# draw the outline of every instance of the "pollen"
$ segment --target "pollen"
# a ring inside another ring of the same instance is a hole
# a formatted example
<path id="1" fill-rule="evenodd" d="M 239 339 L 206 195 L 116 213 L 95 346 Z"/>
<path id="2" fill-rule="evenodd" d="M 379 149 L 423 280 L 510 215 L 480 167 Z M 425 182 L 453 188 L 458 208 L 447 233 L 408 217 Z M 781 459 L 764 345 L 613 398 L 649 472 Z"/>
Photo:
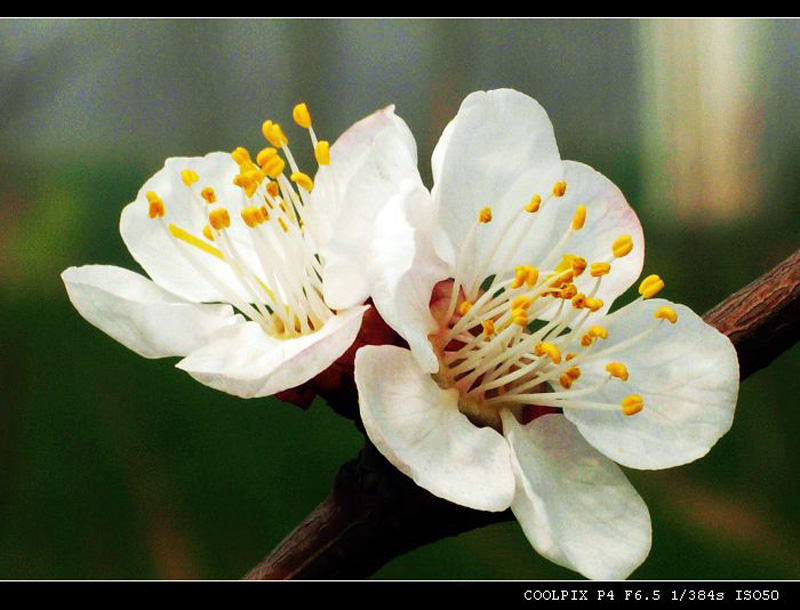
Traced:
<path id="1" fill-rule="evenodd" d="M 265 220 L 260 209 L 256 207 L 246 207 L 241 210 L 241 216 L 243 220 L 248 227 L 252 228 L 256 226 Z"/>
<path id="2" fill-rule="evenodd" d="M 619 379 L 623 381 L 627 381 L 629 377 L 629 374 L 626 366 L 619 362 L 611 362 L 606 365 L 605 369 L 611 376 Z"/>
<path id="3" fill-rule="evenodd" d="M 657 319 L 665 319 L 674 325 L 677 321 L 677 315 L 676 311 L 672 308 L 667 306 L 663 306 L 656 310 L 653 316 Z"/>
<path id="4" fill-rule="evenodd" d="M 285 167 L 285 162 L 279 155 L 275 155 L 265 163 L 262 169 L 270 178 L 277 179 L 282 174 Z"/>
<path id="5" fill-rule="evenodd" d="M 554 364 L 559 364 L 561 361 L 561 354 L 559 348 L 555 344 L 547 342 L 541 342 L 536 345 L 534 349 L 534 354 L 537 356 L 542 356 L 547 355 Z"/>
<path id="6" fill-rule="evenodd" d="M 263 168 L 263 166 L 279 153 L 275 147 L 265 147 L 258 153 L 256 158 L 256 162 L 259 166 Z"/>
<path id="7" fill-rule="evenodd" d="M 330 164 L 330 146 L 328 141 L 320 140 L 316 145 L 314 149 L 315 157 L 319 165 L 326 165 Z"/>
<path id="8" fill-rule="evenodd" d="M 639 412 L 643 409 L 643 400 L 641 396 L 637 394 L 631 394 L 622 400 L 621 404 L 623 413 L 627 416 L 631 416 Z"/>
<path id="9" fill-rule="evenodd" d="M 577 293 L 571 300 L 572 306 L 577 309 L 582 309 L 586 307 L 587 299 L 584 293 Z"/>
<path id="10" fill-rule="evenodd" d="M 313 187 L 313 182 L 311 178 L 306 174 L 298 171 L 291 174 L 290 179 L 308 192 L 311 192 Z"/>
<path id="11" fill-rule="evenodd" d="M 571 227 L 573 231 L 577 231 L 583 228 L 586 220 L 586 208 L 582 205 L 578 205 L 572 221 Z"/>
<path id="12" fill-rule="evenodd" d="M 642 281 L 639 287 L 639 294 L 645 299 L 651 298 L 660 292 L 664 287 L 664 283 L 658 275 L 652 274 Z"/>
<path id="13" fill-rule="evenodd" d="M 488 319 L 482 322 L 483 334 L 484 338 L 490 338 L 494 335 L 495 331 L 494 321 L 492 319 Z"/>
<path id="14" fill-rule="evenodd" d="M 487 224 L 492 221 L 492 213 L 491 208 L 487 206 L 480 211 L 478 219 L 480 223 Z"/>
<path id="15" fill-rule="evenodd" d="M 201 196 L 208 204 L 212 204 L 216 202 L 216 195 L 214 189 L 211 187 L 204 187 L 201 192 Z"/>
<path id="16" fill-rule="evenodd" d="M 512 309 L 517 309 L 526 310 L 530 307 L 531 303 L 530 299 L 524 296 L 518 296 L 513 300 L 511 305 Z"/>
<path id="17" fill-rule="evenodd" d="M 600 338 L 604 340 L 608 338 L 608 332 L 606 328 L 601 326 L 593 326 L 589 329 L 587 334 L 594 338 Z"/>
<path id="18" fill-rule="evenodd" d="M 557 198 L 563 197 L 565 195 L 567 187 L 567 182 L 558 182 L 554 184 L 552 191 L 552 195 Z"/>
<path id="19" fill-rule="evenodd" d="M 209 213 L 209 223 L 215 230 L 219 231 L 224 228 L 228 228 L 230 225 L 230 216 L 226 208 L 216 208 Z"/>
<path id="20" fill-rule="evenodd" d="M 163 202 L 159 196 L 153 191 L 149 191 L 145 194 L 148 201 L 148 214 L 150 218 L 163 217 L 165 214 L 165 207 Z"/>
<path id="21" fill-rule="evenodd" d="M 633 242 L 630 235 L 622 235 L 613 242 L 612 247 L 612 252 L 615 258 L 622 258 L 631 252 L 633 248 Z"/>
<path id="22" fill-rule="evenodd" d="M 184 184 L 188 187 L 199 180 L 198 174 L 193 170 L 189 169 L 184 169 L 181 173 L 181 178 Z"/>
<path id="23" fill-rule="evenodd" d="M 235 162 L 241 167 L 246 166 L 252 162 L 250 155 L 246 148 L 240 146 L 232 151 L 231 155 Z"/>
<path id="24" fill-rule="evenodd" d="M 540 195 L 534 194 L 531 199 L 529 203 L 524 208 L 526 212 L 530 213 L 534 213 L 538 211 L 541 205 L 542 199 Z"/>
<path id="25" fill-rule="evenodd" d="M 573 380 L 570 376 L 564 373 L 559 377 L 559 383 L 561 387 L 568 390 L 572 387 Z"/>
<path id="26" fill-rule="evenodd" d="M 307 129 L 311 126 L 311 117 L 308 109 L 306 103 L 299 103 L 294 107 L 293 112 L 293 118 L 296 123 L 301 127 Z"/>
<path id="27" fill-rule="evenodd" d="M 594 297 L 586 299 L 586 306 L 591 312 L 595 312 L 602 308 L 604 304 L 603 300 L 599 298 Z"/>
<path id="28" fill-rule="evenodd" d="M 472 307 L 472 303 L 468 301 L 463 301 L 459 306 L 458 310 L 460 314 L 460 315 L 464 316 L 465 315 L 470 311 Z"/>
<path id="29" fill-rule="evenodd" d="M 288 144 L 288 139 L 283 132 L 279 124 L 267 119 L 262 125 L 262 133 L 267 141 L 274 147 L 279 148 Z"/>
<path id="30" fill-rule="evenodd" d="M 604 262 L 596 262 L 591 265 L 590 274 L 593 277 L 601 277 L 608 274 L 611 268 L 610 263 Z"/>

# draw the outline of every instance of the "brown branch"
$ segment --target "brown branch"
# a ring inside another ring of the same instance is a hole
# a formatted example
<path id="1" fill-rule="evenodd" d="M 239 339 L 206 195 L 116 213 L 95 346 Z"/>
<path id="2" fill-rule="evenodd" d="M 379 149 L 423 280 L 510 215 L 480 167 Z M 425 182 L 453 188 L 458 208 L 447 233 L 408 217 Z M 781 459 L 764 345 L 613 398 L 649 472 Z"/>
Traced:
<path id="1" fill-rule="evenodd" d="M 391 559 L 422 545 L 483 526 L 511 519 L 510 511 L 491 513 L 468 509 L 437 498 L 418 486 L 388 463 L 368 441 L 358 458 L 344 465 L 336 477 L 332 493 L 245 578 L 250 579 L 327 579 L 368 577 Z M 704 319 L 729 337 L 737 349 L 741 379 L 766 366 L 800 339 L 800 250 L 773 269 L 721 303 L 706 314 Z"/>

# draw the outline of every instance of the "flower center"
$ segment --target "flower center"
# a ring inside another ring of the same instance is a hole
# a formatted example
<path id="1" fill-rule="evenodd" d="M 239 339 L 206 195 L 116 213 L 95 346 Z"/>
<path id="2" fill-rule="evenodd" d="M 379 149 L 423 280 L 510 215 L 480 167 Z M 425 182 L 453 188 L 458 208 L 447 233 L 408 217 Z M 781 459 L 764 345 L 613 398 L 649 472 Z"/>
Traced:
<path id="1" fill-rule="evenodd" d="M 231 153 L 240 170 L 233 183 L 241 189 L 239 201 L 218 202 L 216 190 L 193 170 L 187 169 L 180 173 L 191 205 L 198 210 L 205 223 L 198 235 L 164 219 L 169 202 L 165 204 L 156 192 L 148 192 L 149 216 L 158 221 L 194 269 L 200 274 L 246 317 L 259 323 L 266 332 L 278 338 L 291 338 L 315 332 L 335 313 L 324 303 L 322 266 L 314 244 L 304 225 L 313 183 L 310 177 L 299 170 L 280 125 L 269 120 L 262 125 L 262 133 L 270 145 L 259 152 L 254 162 L 246 148 L 238 147 Z M 297 104 L 292 114 L 297 124 L 308 130 L 317 161 L 321 166 L 329 163 L 329 144 L 316 138 L 306 104 Z M 222 260 L 230 273 L 221 274 L 209 265 L 209 256 Z M 242 223 L 247 231 L 231 231 L 231 223 Z M 285 172 L 287 162 L 290 170 L 288 178 Z M 237 209 L 239 214 L 231 214 L 231 208 Z"/>
<path id="2" fill-rule="evenodd" d="M 500 410 L 510 407 L 523 422 L 538 414 L 566 408 L 620 411 L 631 416 L 643 409 L 643 399 L 637 394 L 629 394 L 621 403 L 611 404 L 584 400 L 609 382 L 624 383 L 629 377 L 626 365 L 610 358 L 614 353 L 646 338 L 665 320 L 675 323 L 677 316 L 672 308 L 659 308 L 653 326 L 633 337 L 611 347 L 603 348 L 609 331 L 591 316 L 603 307 L 603 301 L 596 296 L 605 276 L 611 272 L 614 260 L 630 253 L 634 242 L 625 234 L 614 241 L 607 258 L 590 264 L 583 258 L 574 254 L 562 255 L 572 234 L 582 229 L 587 219 L 586 207 L 579 205 L 564 235 L 538 266 L 524 264 L 513 267 L 502 261 L 493 261 L 500 245 L 494 243 L 479 275 L 484 280 L 467 285 L 462 278 L 469 263 L 465 262 L 482 225 L 492 221 L 491 209 L 483 209 L 471 232 L 466 236 L 457 260 L 455 278 L 437 284 L 431 304 L 432 314 L 439 323 L 439 330 L 430 337 L 441 364 L 436 380 L 444 387 L 456 388 L 460 396 L 459 407 L 475 424 L 500 429 Z M 581 384 L 581 365 L 603 359 L 608 375 L 599 382 Z M 534 216 L 543 204 L 558 205 L 554 200 L 564 195 L 567 184 L 558 182 L 547 202 L 537 195 L 519 213 Z M 648 276 L 640 286 L 641 298 L 650 298 L 663 288 L 663 281 L 657 276 Z M 574 279 L 588 272 L 594 280 L 588 293 L 579 292 Z M 531 222 L 517 239 L 521 240 L 533 226 Z M 499 239 L 509 239 L 508 231 L 502 231 Z"/>

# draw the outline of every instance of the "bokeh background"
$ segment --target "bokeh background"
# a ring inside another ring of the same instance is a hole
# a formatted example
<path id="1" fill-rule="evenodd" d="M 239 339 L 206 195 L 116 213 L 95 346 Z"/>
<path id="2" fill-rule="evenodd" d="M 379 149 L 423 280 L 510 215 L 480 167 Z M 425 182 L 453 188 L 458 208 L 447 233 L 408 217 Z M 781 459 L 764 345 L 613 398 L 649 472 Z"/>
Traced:
<path id="1" fill-rule="evenodd" d="M 0 25 L 0 579 L 238 578 L 262 558 L 326 495 L 338 467 L 357 453 L 363 441 L 354 426 L 317 401 L 307 413 L 276 400 L 239 400 L 200 386 L 166 360 L 148 361 L 128 351 L 80 318 L 68 301 L 58 274 L 69 265 L 104 262 L 136 269 L 117 232 L 119 212 L 167 157 L 262 146 L 260 124 L 268 117 L 288 124 L 294 103 L 308 102 L 319 136 L 332 140 L 355 120 L 392 102 L 417 137 L 423 175 L 429 180 L 429 158 L 440 132 L 466 94 L 477 89 L 513 87 L 538 99 L 550 113 L 563 157 L 587 162 L 619 184 L 642 219 L 648 247 L 645 272 L 658 272 L 668 283 L 666 296 L 703 312 L 793 252 L 800 244 L 800 21 L 784 20 L 5 20 Z M 654 530 L 653 551 L 635 579 L 800 579 L 799 347 L 742 384 L 735 425 L 704 460 L 665 472 L 628 472 L 651 508 Z M 514 522 L 438 542 L 396 559 L 376 574 L 376 578 L 558 579 L 576 576 L 537 557 Z M 299 139 L 293 149 L 310 168 L 310 153 Z"/>

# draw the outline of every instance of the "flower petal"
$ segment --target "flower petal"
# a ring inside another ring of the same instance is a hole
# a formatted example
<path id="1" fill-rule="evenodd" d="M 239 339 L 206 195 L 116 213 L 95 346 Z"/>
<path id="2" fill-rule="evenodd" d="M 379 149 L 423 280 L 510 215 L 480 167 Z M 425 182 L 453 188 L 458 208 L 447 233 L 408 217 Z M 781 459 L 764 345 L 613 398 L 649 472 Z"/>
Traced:
<path id="1" fill-rule="evenodd" d="M 604 303 L 601 313 L 608 311 L 614 300 L 627 290 L 640 276 L 644 261 L 644 239 L 641 225 L 637 216 L 619 189 L 607 178 L 587 165 L 565 160 L 564 165 L 567 187 L 566 194 L 561 198 L 541 207 L 534 228 L 526 242 L 527 251 L 533 253 L 530 262 L 540 268 L 554 268 L 566 253 L 583 257 L 590 266 L 592 262 L 611 261 L 611 271 L 603 277 L 595 296 L 601 298 Z M 613 242 L 622 235 L 630 235 L 633 242 L 633 249 L 626 257 L 611 260 Z M 555 248 L 570 227 L 578 205 L 583 205 L 586 211 L 586 219 L 583 228 L 574 232 L 560 248 Z M 574 281 L 579 292 L 590 294 L 597 282 L 588 269 Z M 555 309 L 556 305 L 539 316 L 544 319 L 550 319 Z"/>
<path id="2" fill-rule="evenodd" d="M 534 194 L 545 196 L 562 177 L 563 170 L 552 126 L 545 111 L 535 100 L 517 91 L 504 89 L 486 92 L 475 92 L 465 99 L 452 123 L 447 127 L 434 153 L 432 162 L 435 180 L 433 196 L 441 208 L 441 223 L 457 252 L 484 207 L 491 206 L 494 221 L 481 227 L 474 254 L 477 260 L 484 260 L 491 252 L 496 241 L 503 240 L 494 260 L 502 260 L 514 250 L 505 230 L 512 218 L 518 215 Z M 523 242 L 522 248 L 512 253 L 527 261 L 527 248 Z M 484 278 L 465 277 L 468 283 Z"/>
<path id="3" fill-rule="evenodd" d="M 241 320 L 229 305 L 196 304 L 184 300 L 164 290 L 145 277 L 121 267 L 99 265 L 68 268 L 61 274 L 71 302 L 85 319 L 130 349 L 147 358 L 158 358 L 172 356 L 183 356 L 205 344 L 215 332 Z"/>
<path id="4" fill-rule="evenodd" d="M 215 257 L 176 240 L 167 233 L 164 227 L 173 224 L 201 239 L 203 229 L 207 223 L 208 204 L 198 195 L 201 189 L 210 185 L 215 191 L 217 200 L 228 205 L 241 199 L 241 190 L 232 183 L 239 169 L 229 153 L 215 152 L 202 157 L 168 158 L 163 168 L 147 181 L 140 190 L 135 201 L 124 207 L 120 221 L 120 230 L 123 240 L 134 258 L 157 284 L 177 295 L 193 301 L 228 301 L 228 296 L 219 292 L 190 262 L 188 257 L 194 258 L 207 270 L 223 280 L 237 294 L 249 298 L 242 290 L 227 264 Z M 228 231 L 233 240 L 244 245 L 240 250 L 245 257 L 253 249 L 248 247 L 251 242 L 244 223 L 234 221 Z M 148 204 L 146 193 L 155 192 L 165 204 L 165 215 L 163 219 L 151 219 L 148 214 Z M 183 183 L 180 172 L 188 168 L 198 174 L 199 180 L 190 188 Z M 254 251 L 248 262 L 257 260 Z"/>
<path id="5" fill-rule="evenodd" d="M 434 284 L 449 276 L 449 268 L 436 253 L 433 236 L 436 226 L 436 209 L 426 188 L 414 180 L 403 183 L 400 194 L 391 199 L 376 219 L 373 254 L 368 261 L 373 302 L 384 320 L 408 343 L 420 366 L 426 373 L 437 373 L 440 364 L 427 336 L 438 329 L 430 310 L 430 302 Z"/>
<path id="6" fill-rule="evenodd" d="M 597 322 L 608 329 L 608 338 L 594 357 L 580 366 L 583 375 L 573 388 L 591 387 L 609 376 L 604 367 L 610 361 L 622 362 L 628 368 L 629 378 L 625 383 L 614 378 L 600 390 L 583 398 L 587 400 L 620 404 L 623 398 L 633 393 L 642 395 L 645 409 L 630 417 L 620 412 L 603 412 L 565 409 L 565 414 L 593 446 L 618 463 L 634 468 L 649 469 L 666 468 L 690 462 L 706 454 L 732 424 L 738 389 L 738 362 L 735 349 L 728 338 L 706 323 L 689 308 L 661 299 L 651 299 L 632 303 Z M 654 319 L 654 311 L 667 305 L 677 312 L 677 323 Z M 614 351 L 608 351 L 658 324 L 657 328 L 643 340 Z"/>
<path id="7" fill-rule="evenodd" d="M 317 332 L 296 338 L 281 340 L 266 334 L 258 323 L 249 321 L 221 331 L 206 345 L 192 352 L 175 365 L 205 385 L 242 398 L 264 397 L 299 385 L 311 379 L 331 365 L 354 341 L 360 327 L 362 315 L 368 307 L 364 306 L 351 309 L 333 317 Z"/>
<path id="8" fill-rule="evenodd" d="M 421 372 L 409 350 L 392 346 L 367 346 L 356 352 L 355 377 L 358 388 L 361 416 L 369 438 L 389 461 L 421 486 L 437 496 L 464 506 L 480 510 L 501 511 L 509 507 L 514 493 L 514 477 L 512 472 L 508 444 L 493 428 L 477 428 L 458 409 L 458 396 L 456 390 L 442 390 L 427 373 Z"/>
<path id="9" fill-rule="evenodd" d="M 367 150 L 363 151 L 364 146 L 361 142 L 355 152 L 357 169 L 347 176 L 347 183 L 338 185 L 341 192 L 336 194 L 338 213 L 327 222 L 328 236 L 320 242 L 320 253 L 324 262 L 324 286 L 326 302 L 335 309 L 343 309 L 364 301 L 370 295 L 365 262 L 370 259 L 376 217 L 391 198 L 396 195 L 402 183 L 407 181 L 422 185 L 416 165 L 416 150 L 407 128 L 400 118 L 391 116 L 395 119 L 376 136 Z M 326 224 L 318 221 L 317 226 Z"/>
<path id="10" fill-rule="evenodd" d="M 511 508 L 530 542 L 539 553 L 554 562 L 574 570 L 591 579 L 624 579 L 645 560 L 651 545 L 651 525 L 647 507 L 618 466 L 590 446 L 581 436 L 575 427 L 561 415 L 544 415 L 522 427 L 507 411 L 504 415 L 504 432 L 511 446 L 518 488 Z"/>

